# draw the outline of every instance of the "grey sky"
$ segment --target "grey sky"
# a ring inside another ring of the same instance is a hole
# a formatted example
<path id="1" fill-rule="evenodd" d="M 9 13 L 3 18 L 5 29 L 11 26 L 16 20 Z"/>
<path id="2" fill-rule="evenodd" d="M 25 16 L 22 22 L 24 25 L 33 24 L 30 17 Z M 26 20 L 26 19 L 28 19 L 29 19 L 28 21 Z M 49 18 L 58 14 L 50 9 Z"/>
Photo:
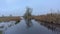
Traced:
<path id="1" fill-rule="evenodd" d="M 21 16 L 22 15 L 26 12 L 25 11 L 26 6 L 28 6 L 32 8 L 33 8 L 33 10 L 32 14 L 38 15 L 39 14 L 43 14 L 50 13 L 49 9 L 50 10 L 51 9 L 56 10 L 53 12 L 57 12 L 58 11 L 55 11 L 59 9 L 60 11 L 60 0 L 0 0 L 0 15 L 10 15 L 11 14 L 16 16 L 17 15 Z"/>

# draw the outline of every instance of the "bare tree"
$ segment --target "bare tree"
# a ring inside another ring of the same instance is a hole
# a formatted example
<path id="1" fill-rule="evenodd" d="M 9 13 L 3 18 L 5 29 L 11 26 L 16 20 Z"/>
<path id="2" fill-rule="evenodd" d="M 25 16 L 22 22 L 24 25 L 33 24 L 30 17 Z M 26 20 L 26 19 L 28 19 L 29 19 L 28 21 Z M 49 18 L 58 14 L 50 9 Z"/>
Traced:
<path id="1" fill-rule="evenodd" d="M 28 16 L 32 16 L 31 12 L 32 14 L 32 9 L 28 7 L 26 9 L 26 14 L 25 12 L 24 17 L 26 19 L 30 17 Z"/>

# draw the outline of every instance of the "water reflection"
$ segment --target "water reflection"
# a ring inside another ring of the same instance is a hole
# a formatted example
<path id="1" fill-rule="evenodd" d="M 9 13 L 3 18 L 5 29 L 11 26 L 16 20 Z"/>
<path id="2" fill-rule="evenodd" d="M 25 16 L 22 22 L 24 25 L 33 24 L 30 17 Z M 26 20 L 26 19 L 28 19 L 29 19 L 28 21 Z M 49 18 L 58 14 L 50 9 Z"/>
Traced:
<path id="1" fill-rule="evenodd" d="M 25 19 L 25 20 L 27 27 L 28 28 L 32 26 L 32 21 L 27 19 Z"/>
<path id="2" fill-rule="evenodd" d="M 0 22 L 0 34 L 5 34 L 5 32 L 9 27 L 14 26 L 16 22 L 14 21 L 10 21 L 8 22 Z"/>
<path id="3" fill-rule="evenodd" d="M 18 24 L 12 27 L 8 28 L 8 30 L 5 32 L 5 34 L 57 34 L 54 32 L 48 30 L 48 29 L 39 24 L 37 21 L 33 20 L 30 21 L 30 24 L 28 20 L 21 20 L 21 22 Z M 33 24 L 33 27 L 32 24 L 30 25 L 31 22 L 32 21 Z M 27 25 L 27 28 L 26 28 L 26 25 Z M 29 24 L 29 26 L 28 25 Z M 28 23 L 28 24 L 27 23 Z"/>
<path id="4" fill-rule="evenodd" d="M 52 30 L 52 32 L 55 32 L 60 33 L 60 25 L 52 24 L 48 23 L 40 22 L 40 25 L 42 25 L 47 28 L 49 29 L 47 30 Z"/>

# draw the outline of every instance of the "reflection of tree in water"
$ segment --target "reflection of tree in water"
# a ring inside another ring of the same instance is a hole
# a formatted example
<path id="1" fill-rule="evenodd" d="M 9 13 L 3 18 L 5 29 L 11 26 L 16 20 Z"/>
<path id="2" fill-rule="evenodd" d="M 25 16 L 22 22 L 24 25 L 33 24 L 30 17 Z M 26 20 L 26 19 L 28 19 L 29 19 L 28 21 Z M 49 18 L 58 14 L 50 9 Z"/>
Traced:
<path id="1" fill-rule="evenodd" d="M 27 27 L 31 27 L 32 25 L 32 24 L 31 20 L 25 20 L 26 22 Z"/>

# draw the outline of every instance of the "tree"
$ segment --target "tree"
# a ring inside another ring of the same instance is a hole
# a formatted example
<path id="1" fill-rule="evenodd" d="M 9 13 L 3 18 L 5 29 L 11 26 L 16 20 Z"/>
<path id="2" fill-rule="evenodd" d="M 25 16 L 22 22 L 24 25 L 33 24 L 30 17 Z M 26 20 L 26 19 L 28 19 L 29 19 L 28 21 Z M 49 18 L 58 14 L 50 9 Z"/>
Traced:
<path id="1" fill-rule="evenodd" d="M 26 13 L 24 14 L 24 18 L 27 19 L 30 17 L 28 16 L 32 16 L 31 12 L 32 14 L 32 9 L 28 7 L 26 9 Z"/>

